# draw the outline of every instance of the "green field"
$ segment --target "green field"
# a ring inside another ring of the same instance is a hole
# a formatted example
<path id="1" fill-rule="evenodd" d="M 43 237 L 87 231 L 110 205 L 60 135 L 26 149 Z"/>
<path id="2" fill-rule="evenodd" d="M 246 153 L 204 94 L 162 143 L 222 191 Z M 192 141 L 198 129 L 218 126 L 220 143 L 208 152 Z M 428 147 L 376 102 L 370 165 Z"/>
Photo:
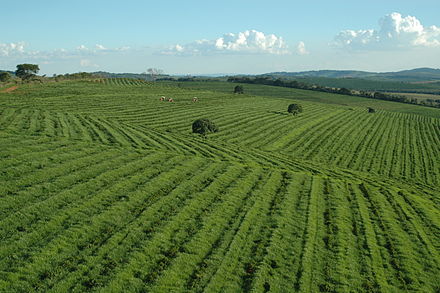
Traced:
<path id="1" fill-rule="evenodd" d="M 370 91 L 402 92 L 406 92 L 408 91 L 418 93 L 422 93 L 427 92 L 440 94 L 440 84 L 438 81 L 434 82 L 406 82 L 398 81 L 376 80 L 372 80 L 357 78 L 337 78 L 315 77 L 295 77 L 294 79 L 301 82 L 329 87 L 345 88 Z"/>
<path id="2" fill-rule="evenodd" d="M 0 289 L 4 292 L 387 292 L 440 292 L 440 109 L 308 91 L 257 85 L 244 85 L 245 95 L 231 95 L 234 84 L 223 82 L 148 83 L 126 79 L 106 79 L 93 81 L 57 82 L 22 86 L 10 93 L 0 93 Z M 208 118 L 217 124 L 221 131 L 204 137 L 191 133 L 191 123 L 197 118 Z M 292 102 L 299 102 L 305 111 L 297 116 L 287 115 L 286 108 Z M 161 96 L 172 97 L 175 103 L 158 101 Z M 367 113 L 366 106 L 375 107 L 376 113 Z"/>
<path id="3" fill-rule="evenodd" d="M 342 106 L 346 106 L 350 108 L 355 107 L 372 107 L 389 111 L 402 113 L 417 114 L 421 116 L 427 116 L 436 118 L 440 118 L 439 109 L 434 109 L 430 107 L 415 106 L 410 104 L 358 97 L 313 91 L 274 86 L 254 84 L 241 84 L 244 88 L 246 94 L 257 96 L 271 97 L 316 102 L 327 104 L 332 104 Z M 182 88 L 231 93 L 236 83 L 218 82 L 173 82 L 167 81 L 161 83 L 168 85 Z"/>

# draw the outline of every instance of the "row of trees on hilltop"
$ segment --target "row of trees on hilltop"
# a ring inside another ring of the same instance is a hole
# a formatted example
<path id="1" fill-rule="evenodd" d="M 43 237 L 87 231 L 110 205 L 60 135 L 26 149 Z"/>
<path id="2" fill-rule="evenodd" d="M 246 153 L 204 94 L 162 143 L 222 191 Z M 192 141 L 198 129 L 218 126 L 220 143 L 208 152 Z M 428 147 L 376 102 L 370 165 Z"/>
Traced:
<path id="1" fill-rule="evenodd" d="M 240 83 L 257 84 L 276 86 L 316 91 L 329 93 L 346 95 L 391 101 L 403 103 L 414 104 L 433 107 L 440 108 L 440 99 L 432 99 L 424 101 L 420 101 L 415 98 L 410 98 L 405 96 L 385 93 L 381 92 L 356 91 L 345 88 L 334 88 L 301 82 L 294 80 L 286 80 L 278 78 L 276 79 L 266 76 L 248 77 L 234 76 L 227 79 L 228 82 Z"/>

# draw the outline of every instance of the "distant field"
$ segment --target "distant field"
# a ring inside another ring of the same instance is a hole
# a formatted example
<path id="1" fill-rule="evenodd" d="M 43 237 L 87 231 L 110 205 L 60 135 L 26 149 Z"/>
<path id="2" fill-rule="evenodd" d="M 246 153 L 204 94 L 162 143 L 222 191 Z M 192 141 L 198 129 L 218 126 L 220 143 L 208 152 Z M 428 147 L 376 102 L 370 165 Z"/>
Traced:
<path id="1" fill-rule="evenodd" d="M 440 110 L 434 108 L 408 104 L 366 98 L 334 94 L 289 88 L 254 84 L 242 84 L 246 94 L 250 95 L 279 98 L 284 99 L 290 99 L 307 101 L 351 107 L 363 107 L 361 108 L 371 107 L 396 112 L 414 114 L 436 118 L 440 118 Z M 161 82 L 162 84 L 184 88 L 202 90 L 209 90 L 227 93 L 232 93 L 236 83 L 220 82 Z"/>
<path id="2" fill-rule="evenodd" d="M 436 100 L 440 100 L 440 96 L 438 93 L 437 95 L 431 94 L 412 93 L 408 93 L 400 92 L 402 93 L 397 92 L 393 94 L 405 96 L 409 98 L 415 98 L 419 100 L 425 100 L 429 99 Z"/>
<path id="3" fill-rule="evenodd" d="M 235 84 L 223 82 L 148 83 L 129 79 L 104 79 L 95 81 L 63 82 L 21 86 L 13 92 L 0 94 L 0 292 L 312 292 L 438 292 L 440 285 L 440 109 L 346 96 L 258 85 L 244 85 L 245 95 L 231 94 Z M 220 132 L 203 137 L 191 133 L 191 123 L 202 116 L 217 123 Z M 300 103 L 305 111 L 297 116 L 287 115 L 286 108 L 292 102 Z M 160 96 L 172 97 L 176 102 L 160 102 Z M 366 106 L 377 108 L 376 114 L 367 113 Z M 200 102 L 191 102 L 196 95 Z"/>
<path id="4" fill-rule="evenodd" d="M 315 84 L 327 87 L 344 88 L 359 90 L 369 91 L 400 92 L 411 92 L 440 93 L 440 81 L 418 82 L 386 81 L 388 80 L 376 80 L 356 78 L 338 78 L 316 77 L 288 77 L 286 78 L 310 84 Z"/>

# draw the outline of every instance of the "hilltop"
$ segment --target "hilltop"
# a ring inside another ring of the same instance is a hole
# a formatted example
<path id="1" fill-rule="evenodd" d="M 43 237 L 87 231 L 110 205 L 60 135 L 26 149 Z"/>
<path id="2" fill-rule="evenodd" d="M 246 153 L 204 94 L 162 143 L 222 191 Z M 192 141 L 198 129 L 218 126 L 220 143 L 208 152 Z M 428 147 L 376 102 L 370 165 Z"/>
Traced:
<path id="1" fill-rule="evenodd" d="M 282 77 L 310 77 L 333 78 L 352 78 L 372 80 L 383 81 L 413 82 L 432 81 L 440 81 L 440 69 L 424 68 L 419 68 L 415 69 L 393 72 L 384 72 L 380 73 L 376 72 L 359 71 L 351 70 L 321 70 L 313 71 L 291 72 L 274 72 L 265 74 L 263 75 L 268 75 Z"/>

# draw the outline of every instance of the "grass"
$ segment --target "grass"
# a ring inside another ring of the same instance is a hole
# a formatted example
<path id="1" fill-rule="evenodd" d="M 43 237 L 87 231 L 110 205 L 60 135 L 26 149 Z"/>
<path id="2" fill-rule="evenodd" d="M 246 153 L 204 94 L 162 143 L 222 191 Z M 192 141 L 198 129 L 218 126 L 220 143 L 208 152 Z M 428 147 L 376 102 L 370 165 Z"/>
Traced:
<path id="1" fill-rule="evenodd" d="M 363 108 L 372 107 L 376 109 L 380 109 L 395 112 L 422 115 L 436 118 L 440 118 L 440 113 L 439 109 L 395 102 L 351 96 L 326 93 L 272 86 L 252 84 L 242 84 L 246 95 L 270 97 L 284 99 L 290 99 L 298 101 L 307 101 L 333 105 L 344 106 L 348 108 L 358 107 Z M 161 83 L 171 86 L 175 86 L 184 89 L 192 89 L 221 92 L 226 93 L 232 93 L 234 87 L 238 84 L 223 82 L 164 82 Z"/>
<path id="2" fill-rule="evenodd" d="M 0 93 L 0 248 L 0 290 L 7 292 L 64 292 L 68 291 L 133 292 L 237 292 L 241 291 L 268 292 L 392 292 L 407 291 L 436 292 L 440 287 L 437 276 L 440 272 L 440 211 L 440 147 L 440 110 L 404 104 L 265 86 L 244 85 L 246 95 L 233 95 L 230 83 L 154 83 L 125 79 L 104 79 L 98 80 L 24 85 L 12 93 Z M 203 116 L 219 125 L 219 132 L 204 137 L 190 133 L 192 121 Z M 285 112 L 292 100 L 301 104 L 305 111 L 295 117 Z M 368 114 L 363 103 L 376 102 L 377 113 Z M 174 98 L 174 103 L 158 101 L 161 96 Z M 195 95 L 200 102 L 191 102 Z"/>

